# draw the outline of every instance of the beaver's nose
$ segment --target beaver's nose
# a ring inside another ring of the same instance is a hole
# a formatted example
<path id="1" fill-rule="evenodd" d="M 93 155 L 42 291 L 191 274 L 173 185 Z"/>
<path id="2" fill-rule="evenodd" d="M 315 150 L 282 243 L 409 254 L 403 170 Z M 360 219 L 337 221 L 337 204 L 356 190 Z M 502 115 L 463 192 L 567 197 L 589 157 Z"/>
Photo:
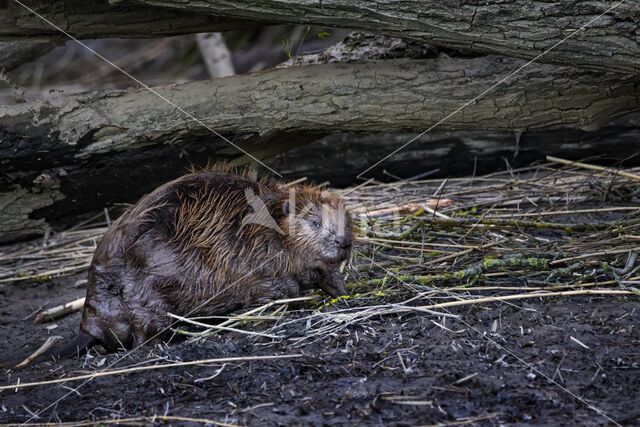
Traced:
<path id="1" fill-rule="evenodd" d="M 339 248 L 344 249 L 349 248 L 352 244 L 352 240 L 350 236 L 337 236 L 335 240 L 335 243 Z"/>

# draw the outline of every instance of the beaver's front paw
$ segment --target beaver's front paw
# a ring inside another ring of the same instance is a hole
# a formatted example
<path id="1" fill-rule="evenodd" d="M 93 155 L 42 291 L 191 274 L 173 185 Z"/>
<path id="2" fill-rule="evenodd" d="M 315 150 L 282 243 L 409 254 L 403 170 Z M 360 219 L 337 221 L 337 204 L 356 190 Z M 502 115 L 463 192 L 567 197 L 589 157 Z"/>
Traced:
<path id="1" fill-rule="evenodd" d="M 319 284 L 319 287 L 330 295 L 334 298 L 345 295 L 348 295 L 348 292 L 346 288 L 346 283 L 342 274 L 338 270 L 328 275 L 326 279 Z"/>

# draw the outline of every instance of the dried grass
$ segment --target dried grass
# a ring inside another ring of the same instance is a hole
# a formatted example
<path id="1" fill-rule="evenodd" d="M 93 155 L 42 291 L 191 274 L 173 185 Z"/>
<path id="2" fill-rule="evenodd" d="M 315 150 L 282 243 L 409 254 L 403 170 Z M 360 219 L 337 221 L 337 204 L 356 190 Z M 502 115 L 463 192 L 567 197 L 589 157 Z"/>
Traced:
<path id="1" fill-rule="evenodd" d="M 464 305 L 506 303 L 533 298 L 608 297 L 639 296 L 640 266 L 635 263 L 640 248 L 640 184 L 638 169 L 617 170 L 552 158 L 552 163 L 478 177 L 382 183 L 370 179 L 357 186 L 341 191 L 356 221 L 359 237 L 350 264 L 344 271 L 352 294 L 327 302 L 320 293 L 297 299 L 277 301 L 231 316 L 185 319 L 199 331 L 174 330 L 198 339 L 224 331 L 244 333 L 262 341 L 288 339 L 296 346 L 329 335 L 355 324 L 365 325 L 368 318 L 411 312 L 446 317 L 456 316 L 444 309 Z M 83 228 L 60 233 L 43 243 L 29 243 L 14 253 L 0 252 L 0 287 L 23 280 L 42 281 L 87 270 L 96 243 L 106 228 L 88 224 Z M 288 338 L 285 330 L 293 324 L 304 334 Z M 204 322 L 225 320 L 214 327 Z M 305 306 L 291 311 L 290 303 Z"/>

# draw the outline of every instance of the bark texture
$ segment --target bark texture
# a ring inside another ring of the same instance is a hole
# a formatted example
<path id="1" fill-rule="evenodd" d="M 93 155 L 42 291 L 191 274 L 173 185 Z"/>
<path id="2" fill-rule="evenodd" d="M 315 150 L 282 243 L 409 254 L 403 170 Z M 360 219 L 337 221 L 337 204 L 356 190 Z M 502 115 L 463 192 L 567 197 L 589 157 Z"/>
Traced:
<path id="1" fill-rule="evenodd" d="M 603 16 L 598 17 L 619 2 L 615 0 L 605 1 L 578 0 L 555 2 L 543 0 L 489 0 L 480 2 L 465 0 L 438 1 L 434 0 L 395 1 L 371 0 L 337 0 L 329 1 L 303 0 L 209 0 L 205 1 L 187 0 L 137 0 L 150 5 L 168 7 L 186 11 L 203 11 L 222 17 L 253 20 L 264 23 L 287 23 L 310 24 L 363 30 L 419 40 L 433 45 L 522 58 L 534 58 L 553 46 L 539 61 L 573 65 L 590 69 L 634 73 L 640 72 L 640 5 L 635 0 L 622 3 Z M 554 45 L 585 24 L 589 26 L 555 47 Z"/>
<path id="2" fill-rule="evenodd" d="M 111 4 L 105 0 L 88 1 L 84 0 L 36 0 L 23 2 L 27 6 L 63 30 L 78 38 L 105 38 L 109 37 L 140 38 L 161 37 L 202 32 L 223 31 L 240 28 L 249 24 L 247 19 L 240 21 L 227 17 L 218 17 L 208 14 L 187 12 L 165 8 L 151 8 L 146 5 L 123 2 Z M 0 7 L 0 41 L 23 40 L 27 37 L 36 37 L 40 39 L 44 37 L 65 40 L 69 39 L 53 26 L 13 1 L 9 1 L 6 8 Z"/>
<path id="3" fill-rule="evenodd" d="M 440 1 L 424 0 L 393 2 L 378 0 L 335 0 L 330 2 L 305 0 L 256 1 L 252 0 L 139 0 L 135 3 L 74 0 L 33 0 L 28 6 L 78 38 L 121 37 L 153 37 L 202 32 L 217 32 L 244 28 L 248 25 L 283 23 L 313 24 L 330 27 L 356 29 L 408 38 L 443 47 L 531 59 L 536 57 L 584 25 L 589 25 L 537 60 L 589 69 L 630 73 L 640 72 L 640 4 L 628 0 L 598 19 L 601 14 L 616 4 L 615 0 L 600 2 L 581 0 L 550 2 L 542 0 L 491 0 L 480 2 L 461 0 Z M 8 9 L 0 10 L 0 40 L 39 36 L 62 37 L 58 31 L 14 2 L 8 2 Z"/>
<path id="4" fill-rule="evenodd" d="M 285 131 L 317 133 L 348 131 L 419 131 L 427 129 L 493 85 L 522 64 L 519 60 L 490 57 L 464 59 L 442 57 L 422 60 L 397 60 L 344 64 L 337 63 L 272 70 L 248 76 L 238 76 L 156 88 L 157 92 L 223 134 L 240 134 Z M 121 151 L 155 141 L 170 142 L 194 135 L 210 134 L 201 125 L 189 119 L 174 107 L 147 90 L 97 92 L 0 108 L 0 119 L 3 144 L 0 153 L 15 155 L 12 164 L 20 165 L 22 156 L 41 149 L 71 149 L 78 158 Z M 463 129 L 520 130 L 573 123 L 586 129 L 595 129 L 616 116 L 640 110 L 640 77 L 576 72 L 570 68 L 534 64 L 489 92 L 490 96 L 474 101 L 439 125 L 439 129 Z M 18 145 L 26 150 L 13 153 Z"/>

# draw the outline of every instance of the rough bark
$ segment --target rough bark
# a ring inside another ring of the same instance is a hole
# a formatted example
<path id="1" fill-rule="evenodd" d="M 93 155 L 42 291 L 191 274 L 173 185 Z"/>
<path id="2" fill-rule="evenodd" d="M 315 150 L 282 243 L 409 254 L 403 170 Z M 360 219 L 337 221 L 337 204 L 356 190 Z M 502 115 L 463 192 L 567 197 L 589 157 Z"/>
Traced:
<path id="1" fill-rule="evenodd" d="M 352 32 L 339 42 L 321 51 L 296 56 L 278 65 L 277 68 L 287 68 L 295 66 L 335 63 L 342 63 L 368 61 L 372 60 L 410 58 L 415 59 L 438 58 L 439 52 L 432 47 L 416 41 L 383 35 L 359 32 Z"/>
<path id="2" fill-rule="evenodd" d="M 100 92 L 0 107 L 0 240 L 16 239 L 39 232 L 48 224 L 58 224 L 65 218 L 115 203 L 132 201 L 161 182 L 184 172 L 189 163 L 205 163 L 210 159 L 230 159 L 238 156 L 236 150 L 201 126 L 185 117 L 176 109 L 146 90 Z M 510 71 L 521 65 L 522 61 L 489 57 L 459 59 L 442 56 L 434 59 L 378 61 L 367 63 L 311 65 L 159 88 L 160 93 L 210 126 L 261 157 L 278 152 L 268 143 L 259 144 L 260 136 L 241 141 L 242 136 L 260 134 L 286 148 L 315 135 L 342 131 L 381 132 L 423 131 L 489 87 Z M 638 78 L 576 72 L 570 68 L 545 65 L 531 65 L 520 76 L 452 116 L 439 126 L 439 130 L 486 129 L 516 131 L 552 126 L 561 126 L 597 129 L 609 118 L 640 110 Z"/>
<path id="3" fill-rule="evenodd" d="M 223 134 L 260 133 L 266 131 L 324 132 L 357 131 L 419 131 L 430 127 L 493 85 L 522 64 L 519 60 L 490 57 L 463 59 L 441 56 L 435 59 L 381 61 L 347 64 L 327 64 L 272 70 L 248 76 L 238 76 L 156 88 L 157 92 Z M 147 90 L 97 92 L 0 108 L 3 145 L 0 154 L 12 154 L 16 143 L 27 150 L 11 162 L 16 165 L 33 150 L 71 148 L 79 158 L 114 152 L 156 141 L 167 142 L 186 137 L 209 133 L 204 128 Z M 565 124 L 573 124 L 587 128 L 595 128 L 617 116 L 640 110 L 640 77 L 577 72 L 568 67 L 559 67 L 536 64 L 526 68 L 518 76 L 495 88 L 484 98 L 474 101 L 439 125 L 441 129 L 484 129 L 501 130 L 526 129 Z"/>
<path id="4" fill-rule="evenodd" d="M 206 32 L 226 31 L 250 25 L 248 18 L 241 21 L 226 17 L 217 17 L 207 14 L 187 12 L 165 8 L 151 8 L 146 5 L 127 3 L 110 4 L 105 0 L 88 1 L 84 0 L 33 0 L 24 3 L 30 8 L 73 36 L 79 38 L 104 38 L 111 37 L 134 38 L 144 38 L 159 37 Z M 13 1 L 9 1 L 6 10 L 0 4 L 0 41 L 25 40 L 25 37 L 33 37 L 41 39 L 45 37 L 65 40 L 69 39 L 57 29 L 37 16 Z"/>
<path id="5" fill-rule="evenodd" d="M 392 2 L 380 0 L 334 0 L 329 2 L 312 0 L 281 0 L 277 1 L 251 0 L 138 0 L 149 5 L 169 7 L 179 10 L 208 12 L 217 16 L 253 20 L 264 23 L 298 23 L 364 30 L 420 40 L 430 44 L 479 52 L 526 58 L 535 58 L 580 27 L 589 23 L 618 2 L 614 0 L 599 2 L 584 0 L 553 2 L 542 0 L 491 0 L 479 2 L 464 0 L 437 1 L 433 0 L 418 0 L 402 2 Z M 636 1 L 621 4 L 540 58 L 541 62 L 568 64 L 589 69 L 635 73 L 640 72 L 640 7 Z"/>
<path id="6" fill-rule="evenodd" d="M 525 58 L 534 58 L 553 46 L 573 31 L 588 23 L 614 5 L 615 1 L 596 2 L 589 0 L 576 0 L 569 2 L 550 2 L 542 0 L 492 0 L 483 2 L 418 0 L 406 2 L 392 2 L 377 0 L 337 0 L 329 2 L 288 0 L 272 1 L 237 0 L 137 0 L 147 6 L 126 2 L 86 2 L 82 0 L 34 0 L 28 5 L 67 31 L 80 38 L 115 37 L 150 37 L 202 32 L 215 32 L 244 28 L 248 25 L 282 23 L 314 24 L 329 27 L 355 29 L 404 37 L 443 47 Z M 541 57 L 537 61 L 571 65 L 588 69 L 634 73 L 640 72 L 640 6 L 635 2 L 625 2 Z M 39 36 L 61 37 L 59 32 L 15 3 L 9 2 L 8 10 L 0 10 L 0 40 Z M 147 5 L 162 6 L 151 9 Z"/>

